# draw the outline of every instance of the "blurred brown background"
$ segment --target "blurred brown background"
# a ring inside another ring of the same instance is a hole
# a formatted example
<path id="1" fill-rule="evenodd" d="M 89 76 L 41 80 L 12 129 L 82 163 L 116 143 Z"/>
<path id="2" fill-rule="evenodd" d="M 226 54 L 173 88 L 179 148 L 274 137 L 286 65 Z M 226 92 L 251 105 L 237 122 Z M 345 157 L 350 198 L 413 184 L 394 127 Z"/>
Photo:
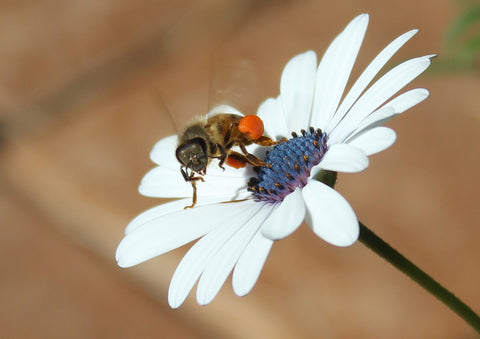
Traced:
<path id="1" fill-rule="evenodd" d="M 246 298 L 235 297 L 229 281 L 209 307 L 197 306 L 193 293 L 179 310 L 171 310 L 167 303 L 168 283 L 185 249 L 178 250 L 131 269 L 118 269 L 113 254 L 128 221 L 142 211 L 163 201 L 139 196 L 137 186 L 144 173 L 153 166 L 147 156 L 155 141 L 174 132 L 166 107 L 178 124 L 209 109 L 222 95 L 245 111 L 254 111 L 263 98 L 278 95 L 278 80 L 285 62 L 296 54 L 312 48 L 321 55 L 331 40 L 359 13 L 370 12 L 370 25 L 355 70 L 357 75 L 388 42 L 409 29 L 419 28 L 421 32 L 394 57 L 395 64 L 418 55 L 440 53 L 434 63 L 445 61 L 444 35 L 460 11 L 455 1 L 301 1 L 136 1 L 1 1 L 0 6 L 0 219 L 0 338 L 107 338 L 111 337 L 176 338 L 472 338 L 476 334 L 456 315 L 359 243 L 344 250 L 328 245 L 302 226 L 295 234 L 276 244 L 253 291 Z M 430 89 L 430 99 L 388 124 L 399 133 L 394 147 L 371 158 L 371 167 L 361 174 L 341 174 L 338 187 L 367 225 L 480 313 L 480 248 L 479 207 L 480 80 L 478 71 L 450 72 L 432 70 L 410 85 Z M 229 74 L 229 64 L 245 67 L 246 79 Z M 236 80 L 250 84 L 247 91 L 228 89 Z"/>

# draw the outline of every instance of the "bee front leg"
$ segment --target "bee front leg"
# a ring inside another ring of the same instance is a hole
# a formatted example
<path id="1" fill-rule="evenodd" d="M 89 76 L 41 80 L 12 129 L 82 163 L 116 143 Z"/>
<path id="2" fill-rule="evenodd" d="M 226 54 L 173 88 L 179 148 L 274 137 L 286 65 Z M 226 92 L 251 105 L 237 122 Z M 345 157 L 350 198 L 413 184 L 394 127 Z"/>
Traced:
<path id="1" fill-rule="evenodd" d="M 183 208 L 186 209 L 192 208 L 196 205 L 197 201 L 197 189 L 196 184 L 198 180 L 201 180 L 203 183 L 204 179 L 201 177 L 195 177 L 194 179 L 190 180 L 193 190 L 192 203 L 192 204 Z"/>
<path id="2" fill-rule="evenodd" d="M 218 144 L 216 146 L 218 149 L 220 153 L 220 155 L 221 156 L 217 157 L 220 161 L 218 165 L 222 170 L 226 170 L 225 169 L 223 166 L 224 163 L 227 158 L 227 153 L 225 149 L 222 145 Z"/>
<path id="3" fill-rule="evenodd" d="M 192 180 L 191 183 L 193 190 L 192 204 L 188 206 L 185 206 L 184 209 L 187 209 L 192 208 L 196 205 L 197 199 L 197 193 L 196 180 Z"/>
<path id="4" fill-rule="evenodd" d="M 184 209 L 192 208 L 196 205 L 197 199 L 197 189 L 196 185 L 197 181 L 201 180 L 202 182 L 204 181 L 203 177 L 194 175 L 194 172 L 189 173 L 181 167 L 181 172 L 186 182 L 190 182 L 192 186 L 193 190 L 192 204 L 188 206 L 185 206 Z"/>
<path id="5" fill-rule="evenodd" d="M 189 175 L 186 170 L 183 169 L 183 167 L 180 167 L 180 170 L 183 177 L 185 181 L 188 181 L 186 182 L 190 181 L 190 177 L 194 174 L 193 173 Z"/>

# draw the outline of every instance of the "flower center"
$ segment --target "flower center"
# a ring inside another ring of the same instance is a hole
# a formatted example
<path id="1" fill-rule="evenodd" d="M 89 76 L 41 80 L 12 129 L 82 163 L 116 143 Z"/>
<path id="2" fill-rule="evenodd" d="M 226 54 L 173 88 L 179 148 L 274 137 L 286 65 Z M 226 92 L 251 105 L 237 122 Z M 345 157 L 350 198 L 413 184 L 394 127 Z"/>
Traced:
<path id="1" fill-rule="evenodd" d="M 264 162 L 268 165 L 254 168 L 257 173 L 257 177 L 250 178 L 248 185 L 248 189 L 254 196 L 256 200 L 272 203 L 281 202 L 286 196 L 294 191 L 298 187 L 303 188 L 307 183 L 312 167 L 319 164 L 327 150 L 327 135 L 320 130 L 310 127 L 309 131 L 301 130 L 302 136 L 292 133 L 292 138 L 273 147 L 266 155 Z"/>

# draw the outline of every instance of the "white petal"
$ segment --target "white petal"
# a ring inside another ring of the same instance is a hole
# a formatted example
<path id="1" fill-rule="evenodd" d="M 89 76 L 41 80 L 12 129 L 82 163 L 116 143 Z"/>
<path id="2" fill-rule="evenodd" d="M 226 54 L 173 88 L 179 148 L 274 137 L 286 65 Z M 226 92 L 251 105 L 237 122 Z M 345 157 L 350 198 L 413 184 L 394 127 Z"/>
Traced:
<path id="1" fill-rule="evenodd" d="M 168 168 L 177 169 L 181 166 L 175 156 L 175 151 L 177 147 L 178 139 L 177 135 L 173 135 L 162 139 L 154 145 L 153 149 L 150 153 L 150 159 L 157 164 Z"/>
<path id="2" fill-rule="evenodd" d="M 130 233 L 148 222 L 160 217 L 166 214 L 172 213 L 178 211 L 191 204 L 191 199 L 180 199 L 182 200 L 171 201 L 152 208 L 143 212 L 130 221 L 125 230 L 125 234 Z"/>
<path id="3" fill-rule="evenodd" d="M 207 114 L 206 117 L 208 118 L 211 116 L 219 114 L 225 114 L 227 113 L 232 114 L 243 115 L 242 113 L 235 108 L 229 105 L 223 104 L 213 107 Z"/>
<path id="4" fill-rule="evenodd" d="M 280 97 L 287 123 L 291 131 L 299 131 L 309 125 L 315 84 L 317 61 L 315 52 L 311 51 L 307 51 L 292 58 L 287 64 L 284 69 L 281 77 L 280 90 Z"/>
<path id="5" fill-rule="evenodd" d="M 192 185 L 184 180 L 179 168 L 175 169 L 157 166 L 149 171 L 142 179 L 138 189 L 139 189 L 140 194 L 151 197 L 168 198 L 187 197 L 192 195 Z"/>
<path id="6" fill-rule="evenodd" d="M 333 171 L 350 173 L 357 172 L 361 171 L 367 168 L 369 164 L 368 158 L 364 151 L 358 148 L 351 146 L 347 144 L 335 144 L 331 145 L 318 166 L 323 169 Z"/>
<path id="7" fill-rule="evenodd" d="M 168 296 L 169 303 L 172 308 L 177 308 L 182 304 L 205 268 L 217 252 L 246 222 L 251 216 L 252 205 L 253 201 L 243 202 L 238 204 L 238 208 L 239 212 L 238 217 L 234 219 L 230 222 L 220 226 L 200 239 L 187 253 L 183 258 L 177 268 L 172 278 L 169 289 Z"/>
<path id="8" fill-rule="evenodd" d="M 222 246 L 208 264 L 199 281 L 197 291 L 197 302 L 202 305 L 210 303 L 217 294 L 223 284 L 244 250 L 245 249 L 261 226 L 266 217 L 270 212 L 270 206 L 258 203 L 251 209 L 255 213 L 245 225 Z"/>
<path id="9" fill-rule="evenodd" d="M 163 215 L 183 210 L 186 206 L 190 206 L 192 202 L 192 198 L 188 198 L 186 199 L 176 200 L 159 205 L 143 212 L 133 219 L 127 226 L 125 230 L 125 234 L 132 232 L 138 228 L 157 218 L 161 217 Z M 197 197 L 196 207 L 200 206 L 226 202 L 232 202 L 231 195 L 223 196 L 213 196 L 211 197 L 202 195 Z M 242 201 L 251 198 L 251 193 L 246 190 L 241 191 L 235 201 Z"/>
<path id="10" fill-rule="evenodd" d="M 190 182 L 186 182 L 181 174 L 180 169 L 171 169 L 159 166 L 154 168 L 147 173 L 142 180 L 139 187 L 139 192 L 143 195 L 151 197 L 168 198 L 191 197 L 193 193 L 193 189 Z M 205 181 L 197 181 L 196 186 L 198 195 L 209 196 L 223 196 L 230 195 L 232 199 L 236 197 L 240 191 L 245 188 L 248 178 L 247 176 L 238 176 L 238 173 L 245 173 L 241 170 L 236 170 L 227 166 L 224 172 L 220 169 L 208 167 L 207 171 L 207 175 L 203 177 Z M 236 176 L 225 175 L 232 173 Z"/>
<path id="11" fill-rule="evenodd" d="M 211 230 L 230 221 L 238 216 L 238 207 L 236 203 L 229 203 L 227 204 L 216 204 L 200 206 L 191 209 L 175 211 L 150 220 L 134 231 L 128 233 L 120 243 L 116 252 L 116 258 L 119 266 L 124 267 L 130 267 L 181 246 L 205 234 Z M 211 218 L 213 214 L 216 218 Z"/>
<path id="12" fill-rule="evenodd" d="M 315 233 L 320 237 L 329 243 L 338 246 L 350 246 L 358 239 L 359 233 L 359 223 L 353 210 L 346 200 L 337 192 L 333 189 L 315 180 L 310 180 L 308 184 L 304 188 L 302 192 L 307 208 L 307 212 L 306 221 Z"/>
<path id="13" fill-rule="evenodd" d="M 396 139 L 396 135 L 395 131 L 389 128 L 381 126 L 382 127 L 376 127 L 356 136 L 349 141 L 349 144 L 363 150 L 367 155 L 371 155 L 382 151 L 393 145 Z"/>
<path id="14" fill-rule="evenodd" d="M 363 119 L 358 125 L 356 129 L 349 135 L 345 135 L 340 139 L 334 139 L 336 136 L 332 136 L 330 140 L 334 143 L 339 143 L 353 139 L 355 136 L 361 134 L 366 131 L 384 124 L 398 114 L 402 113 L 408 109 L 423 101 L 428 97 L 429 93 L 427 90 L 418 88 L 403 93 L 387 103 L 382 107 Z"/>
<path id="15" fill-rule="evenodd" d="M 399 114 L 418 104 L 427 98 L 429 94 L 428 90 L 422 88 L 418 88 L 406 92 L 398 96 L 386 104 L 386 106 L 394 108 L 395 114 Z"/>
<path id="16" fill-rule="evenodd" d="M 249 166 L 242 168 L 238 169 L 225 165 L 223 169 L 218 165 L 220 161 L 213 159 L 207 167 L 207 175 L 205 178 L 209 177 L 220 178 L 244 178 L 245 176 L 249 177 L 251 175 Z M 254 145 L 250 145 L 246 147 L 248 151 L 254 153 L 254 150 L 260 146 Z"/>
<path id="17" fill-rule="evenodd" d="M 294 192 L 288 195 L 283 202 L 274 207 L 272 212 L 261 228 L 261 233 L 267 238 L 273 240 L 278 240 L 288 236 L 298 228 L 302 222 L 305 216 L 305 206 L 301 192 L 301 189 L 297 188 Z"/>
<path id="18" fill-rule="evenodd" d="M 261 118 L 264 123 L 265 134 L 271 137 L 279 139 L 282 137 L 287 137 L 289 133 L 284 116 L 283 110 L 281 104 L 277 100 L 273 98 L 269 98 L 262 103 L 259 107 L 257 111 L 257 115 Z"/>
<path id="19" fill-rule="evenodd" d="M 348 93 L 335 114 L 334 119 L 329 123 L 329 127 L 332 128 L 337 125 L 368 85 L 380 70 L 401 47 L 414 35 L 419 31 L 417 30 L 412 30 L 403 34 L 393 41 L 379 53 L 363 72 Z M 326 131 L 330 133 L 330 130 Z"/>
<path id="20" fill-rule="evenodd" d="M 324 130 L 335 111 L 342 96 L 351 71 L 364 37 L 368 24 L 369 17 L 366 13 L 358 16 L 350 22 L 341 34 L 331 43 L 323 57 L 318 68 L 316 81 L 314 102 L 312 116 L 310 125 Z"/>
<path id="21" fill-rule="evenodd" d="M 429 58 L 432 56 L 425 56 L 409 60 L 397 66 L 383 76 L 369 88 L 365 94 L 359 99 L 331 133 L 332 138 L 341 140 L 341 136 L 350 134 L 365 117 L 369 115 L 402 88 L 424 71 L 431 63 Z"/>
<path id="22" fill-rule="evenodd" d="M 273 241 L 262 236 L 262 234 L 258 231 L 252 240 L 241 255 L 237 263 L 233 272 L 232 283 L 234 291 L 238 296 L 244 296 L 249 293 L 255 284 L 258 278 L 273 244 Z"/>
<path id="23" fill-rule="evenodd" d="M 346 143 L 350 143 L 350 140 L 363 133 L 374 128 L 382 125 L 391 119 L 395 116 L 395 108 L 388 106 L 384 106 L 377 110 L 360 122 L 358 126 L 350 135 L 346 135 L 339 140 L 329 139 L 334 143 L 340 143 L 344 142 Z"/>

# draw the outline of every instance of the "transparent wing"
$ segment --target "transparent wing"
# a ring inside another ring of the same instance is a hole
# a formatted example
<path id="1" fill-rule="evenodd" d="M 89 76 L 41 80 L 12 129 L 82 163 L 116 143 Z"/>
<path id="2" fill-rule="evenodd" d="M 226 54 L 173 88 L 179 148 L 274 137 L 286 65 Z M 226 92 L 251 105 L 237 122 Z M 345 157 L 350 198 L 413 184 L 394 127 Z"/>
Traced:
<path id="1" fill-rule="evenodd" d="M 261 100 L 259 89 L 259 79 L 257 70 L 252 60 L 249 59 L 223 55 L 217 56 L 212 60 L 212 65 L 208 107 L 209 111 L 216 106 L 221 105 L 226 105 L 234 107 L 244 115 L 255 114 L 257 107 Z"/>

